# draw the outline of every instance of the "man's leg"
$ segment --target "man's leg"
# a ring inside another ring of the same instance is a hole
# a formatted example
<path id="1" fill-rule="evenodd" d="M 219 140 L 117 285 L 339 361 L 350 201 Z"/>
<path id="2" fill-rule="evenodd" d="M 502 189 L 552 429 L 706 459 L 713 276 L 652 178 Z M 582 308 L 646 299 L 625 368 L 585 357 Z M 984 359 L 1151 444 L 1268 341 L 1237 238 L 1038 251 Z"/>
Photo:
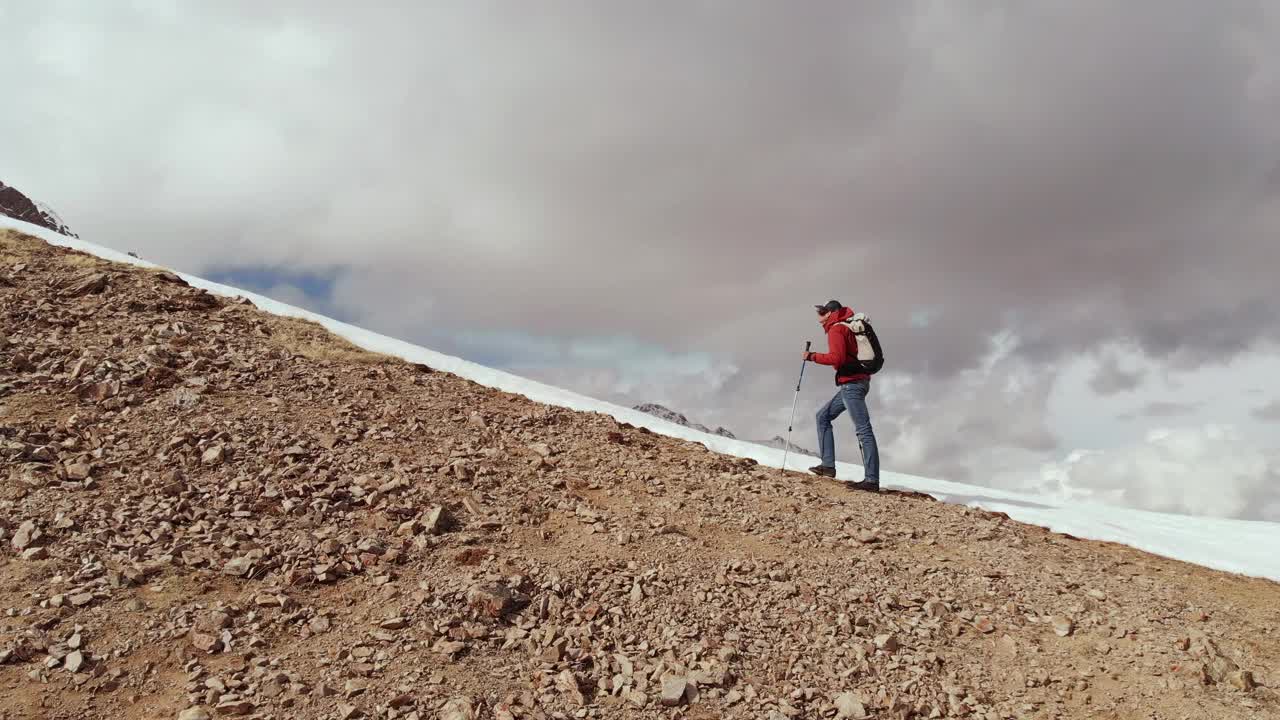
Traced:
<path id="1" fill-rule="evenodd" d="M 879 482 L 879 465 L 878 448 L 866 403 L 866 397 L 869 391 L 869 380 L 846 384 L 841 387 L 844 403 L 850 413 L 861 448 L 866 482 Z"/>
<path id="2" fill-rule="evenodd" d="M 830 402 L 819 408 L 816 415 L 818 446 L 822 466 L 829 467 L 835 467 L 835 451 L 832 421 L 845 411 L 845 404 L 841 393 L 837 392 Z"/>

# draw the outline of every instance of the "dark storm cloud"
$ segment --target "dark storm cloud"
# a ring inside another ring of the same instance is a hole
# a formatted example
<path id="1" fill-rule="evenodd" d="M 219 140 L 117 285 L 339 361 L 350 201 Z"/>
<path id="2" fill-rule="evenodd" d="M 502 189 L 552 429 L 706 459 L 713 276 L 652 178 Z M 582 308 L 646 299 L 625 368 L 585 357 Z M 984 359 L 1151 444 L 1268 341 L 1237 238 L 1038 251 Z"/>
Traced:
<path id="1" fill-rule="evenodd" d="M 0 77 L 10 111 L 0 117 L 5 180 L 58 207 L 82 236 L 190 270 L 296 266 L 302 273 L 344 266 L 330 299 L 363 324 L 461 351 L 450 335 L 474 329 L 524 336 L 611 338 L 623 357 L 636 344 L 732 365 L 734 382 L 706 387 L 707 370 L 675 375 L 712 422 L 762 436 L 791 380 L 782 378 L 805 338 L 820 339 L 809 306 L 834 296 L 871 313 L 891 349 L 892 369 L 915 377 L 922 397 L 979 365 L 1002 330 L 1022 339 L 1014 354 L 1042 369 L 1121 340 L 1179 366 L 1219 360 L 1280 334 L 1280 305 L 1274 293 L 1280 129 L 1280 24 L 1271 6 L 1258 2 L 803 3 L 380 3 L 50 3 L 20 0 L 0 10 L 10 38 Z M 955 424 L 1019 448 L 1049 448 L 1042 420 L 1028 433 L 988 417 Z M 1090 385 L 1104 395 L 1132 388 L 1141 378 L 1105 364 Z M 594 378 L 625 380 L 621 362 L 603 361 Z M 1045 391 L 1018 401 L 1021 416 L 1042 411 Z"/>

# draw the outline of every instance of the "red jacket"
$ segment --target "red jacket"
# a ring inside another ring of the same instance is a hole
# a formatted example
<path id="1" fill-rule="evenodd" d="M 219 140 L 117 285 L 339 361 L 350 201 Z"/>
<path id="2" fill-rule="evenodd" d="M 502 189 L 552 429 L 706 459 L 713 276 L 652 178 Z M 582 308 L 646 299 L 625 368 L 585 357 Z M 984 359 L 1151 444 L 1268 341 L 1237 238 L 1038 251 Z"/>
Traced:
<path id="1" fill-rule="evenodd" d="M 845 321 L 854 316 L 854 311 L 847 306 L 838 311 L 828 314 L 823 323 L 824 329 L 827 333 L 828 353 L 812 353 L 810 359 L 815 363 L 831 366 L 837 369 L 836 385 L 840 385 L 870 379 L 871 375 L 864 373 L 840 373 L 840 367 L 857 361 L 857 344 L 853 331 Z"/>

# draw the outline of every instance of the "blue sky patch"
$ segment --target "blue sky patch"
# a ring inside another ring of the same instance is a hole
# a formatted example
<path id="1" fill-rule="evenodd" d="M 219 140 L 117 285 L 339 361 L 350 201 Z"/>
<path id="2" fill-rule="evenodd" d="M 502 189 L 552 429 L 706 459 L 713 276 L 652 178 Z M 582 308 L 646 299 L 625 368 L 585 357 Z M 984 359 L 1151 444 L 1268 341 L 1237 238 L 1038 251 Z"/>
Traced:
<path id="1" fill-rule="evenodd" d="M 336 269 L 322 273 L 265 267 L 242 267 L 213 270 L 206 273 L 205 278 L 212 281 L 240 288 L 261 294 L 279 285 L 288 285 L 298 289 L 309 298 L 320 299 L 328 299 L 332 297 L 333 286 L 338 273 Z"/>
<path id="2" fill-rule="evenodd" d="M 348 322 L 352 320 L 352 314 L 333 304 L 333 293 L 335 281 L 346 269 L 337 267 L 316 271 L 300 271 L 295 269 L 263 266 L 249 266 L 214 269 L 203 273 L 203 277 L 211 281 L 239 288 Z"/>

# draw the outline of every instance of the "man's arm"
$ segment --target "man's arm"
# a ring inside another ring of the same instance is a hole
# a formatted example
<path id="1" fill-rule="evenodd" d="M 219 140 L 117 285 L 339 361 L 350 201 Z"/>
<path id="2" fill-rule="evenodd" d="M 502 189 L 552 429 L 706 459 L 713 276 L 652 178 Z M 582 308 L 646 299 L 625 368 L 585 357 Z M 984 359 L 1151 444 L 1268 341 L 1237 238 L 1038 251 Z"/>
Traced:
<path id="1" fill-rule="evenodd" d="M 828 332 L 828 343 L 829 351 L 825 353 L 811 353 L 810 360 L 816 363 L 836 367 L 840 367 L 848 362 L 848 349 L 845 336 L 842 330 L 843 326 L 841 323 L 835 323 Z"/>

